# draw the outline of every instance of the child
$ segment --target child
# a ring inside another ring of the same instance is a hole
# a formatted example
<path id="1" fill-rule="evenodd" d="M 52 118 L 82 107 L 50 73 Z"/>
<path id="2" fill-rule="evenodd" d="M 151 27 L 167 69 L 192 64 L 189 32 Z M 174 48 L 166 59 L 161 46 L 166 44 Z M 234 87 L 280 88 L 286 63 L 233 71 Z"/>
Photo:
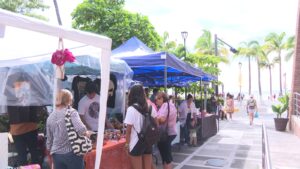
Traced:
<path id="1" fill-rule="evenodd" d="M 195 116 L 193 118 L 193 115 L 190 123 L 190 131 L 189 129 L 190 135 L 190 145 L 193 146 L 197 146 L 197 124 L 196 120 L 197 120 Z"/>

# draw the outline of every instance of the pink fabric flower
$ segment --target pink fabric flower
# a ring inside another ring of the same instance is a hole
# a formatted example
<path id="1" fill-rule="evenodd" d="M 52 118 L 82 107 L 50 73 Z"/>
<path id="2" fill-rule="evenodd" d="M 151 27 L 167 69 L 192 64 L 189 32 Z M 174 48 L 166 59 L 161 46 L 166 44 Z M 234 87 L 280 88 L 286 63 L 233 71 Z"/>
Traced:
<path id="1" fill-rule="evenodd" d="M 53 53 L 52 56 L 51 62 L 54 64 L 58 65 L 56 66 L 61 66 L 65 64 L 65 62 L 74 62 L 75 60 L 75 58 L 73 54 L 67 49 L 63 49 L 65 50 L 55 50 L 57 51 Z"/>

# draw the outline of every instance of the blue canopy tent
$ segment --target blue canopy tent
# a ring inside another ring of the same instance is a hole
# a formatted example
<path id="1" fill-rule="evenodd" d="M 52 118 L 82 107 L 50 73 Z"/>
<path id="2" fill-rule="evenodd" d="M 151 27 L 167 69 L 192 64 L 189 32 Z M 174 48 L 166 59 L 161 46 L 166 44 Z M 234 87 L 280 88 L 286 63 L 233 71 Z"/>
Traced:
<path id="1" fill-rule="evenodd" d="M 158 86 L 165 86 L 163 87 L 172 86 L 186 86 L 188 83 L 202 80 L 203 81 L 211 81 L 217 78 L 204 72 L 201 69 L 193 67 L 190 65 L 182 61 L 172 54 L 165 52 L 155 52 L 149 48 L 142 42 L 136 37 L 133 37 L 120 46 L 112 51 L 112 57 L 121 59 L 125 61 L 131 68 L 134 72 L 133 79 L 139 81 L 143 82 L 145 86 L 151 86 L 149 87 Z"/>

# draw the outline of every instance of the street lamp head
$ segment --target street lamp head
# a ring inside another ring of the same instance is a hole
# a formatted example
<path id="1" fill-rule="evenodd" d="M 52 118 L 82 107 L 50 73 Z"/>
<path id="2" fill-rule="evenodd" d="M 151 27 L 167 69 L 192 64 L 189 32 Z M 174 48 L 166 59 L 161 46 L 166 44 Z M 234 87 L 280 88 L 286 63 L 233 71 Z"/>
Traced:
<path id="1" fill-rule="evenodd" d="M 183 39 L 186 39 L 188 35 L 188 32 L 186 31 L 182 31 L 181 34 Z"/>
<path id="2" fill-rule="evenodd" d="M 238 50 L 234 49 L 236 48 L 230 47 L 230 51 L 235 54 L 238 53 Z"/>

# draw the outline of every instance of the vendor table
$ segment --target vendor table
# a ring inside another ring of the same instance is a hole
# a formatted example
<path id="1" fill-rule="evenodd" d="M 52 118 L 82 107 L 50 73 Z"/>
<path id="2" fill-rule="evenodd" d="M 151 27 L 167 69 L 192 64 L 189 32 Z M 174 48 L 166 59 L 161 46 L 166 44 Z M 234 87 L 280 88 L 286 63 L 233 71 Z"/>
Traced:
<path id="1" fill-rule="evenodd" d="M 100 165 L 100 169 L 132 169 L 129 157 L 126 153 L 124 147 L 125 143 L 125 139 L 122 139 L 118 141 L 109 141 L 103 146 L 102 153 L 101 161 Z M 87 153 L 84 157 L 85 165 L 85 169 L 94 169 L 96 156 L 96 150 L 92 150 L 91 152 Z"/>
<path id="2" fill-rule="evenodd" d="M 201 120 L 201 139 L 206 138 L 208 138 L 216 134 L 217 132 L 217 120 L 216 115 L 207 115 L 209 116 L 202 117 Z"/>

